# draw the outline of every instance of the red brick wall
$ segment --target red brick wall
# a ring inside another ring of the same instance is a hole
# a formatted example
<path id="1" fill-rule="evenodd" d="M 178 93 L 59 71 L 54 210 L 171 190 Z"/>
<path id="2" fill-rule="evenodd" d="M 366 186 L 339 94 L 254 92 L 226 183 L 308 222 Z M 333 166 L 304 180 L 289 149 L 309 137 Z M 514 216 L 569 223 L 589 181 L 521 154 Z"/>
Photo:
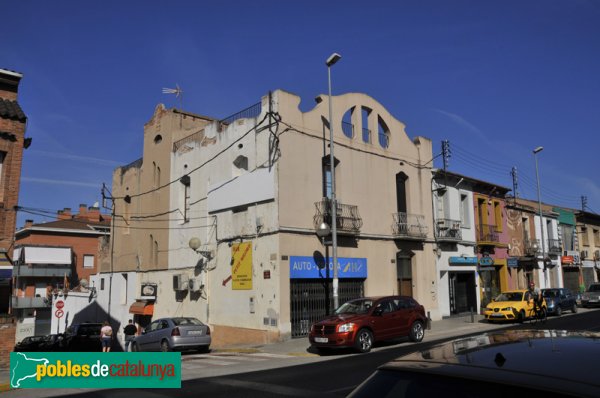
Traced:
<path id="1" fill-rule="evenodd" d="M 8 250 L 11 246 L 13 240 L 16 223 L 16 213 L 12 208 L 18 204 L 18 195 L 20 187 L 21 170 L 23 150 L 23 140 L 25 131 L 25 127 L 24 123 L 7 119 L 0 118 L 0 131 L 13 134 L 18 138 L 14 142 L 4 139 L 0 139 L 0 151 L 7 153 L 3 163 L 2 172 L 2 178 L 0 184 L 0 205 L 3 209 L 0 212 L 0 248 L 4 248 Z M 13 252 L 8 252 L 11 257 Z"/>
<path id="2" fill-rule="evenodd" d="M 23 245 L 27 244 L 38 245 L 72 247 L 75 257 L 75 268 L 79 279 L 86 278 L 89 282 L 91 274 L 97 273 L 99 252 L 99 238 L 91 236 L 73 236 L 36 232 L 35 232 L 17 241 L 16 244 Z M 83 255 L 94 255 L 94 268 L 83 268 Z M 76 287 L 72 285 L 71 287 Z"/>
<path id="3" fill-rule="evenodd" d="M 15 342 L 16 326 L 14 318 L 10 317 L 0 317 L 0 369 L 9 369 L 10 363 L 10 354 L 13 350 Z"/>

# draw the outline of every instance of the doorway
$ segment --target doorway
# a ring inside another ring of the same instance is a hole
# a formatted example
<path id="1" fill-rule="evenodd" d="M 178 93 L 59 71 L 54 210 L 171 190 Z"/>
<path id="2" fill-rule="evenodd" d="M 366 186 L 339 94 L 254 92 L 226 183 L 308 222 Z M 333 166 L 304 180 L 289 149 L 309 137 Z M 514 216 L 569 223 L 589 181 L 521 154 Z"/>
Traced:
<path id="1" fill-rule="evenodd" d="M 449 272 L 449 290 L 450 312 L 453 315 L 472 311 L 476 311 L 477 302 L 476 293 L 475 273 L 466 271 L 464 272 Z"/>

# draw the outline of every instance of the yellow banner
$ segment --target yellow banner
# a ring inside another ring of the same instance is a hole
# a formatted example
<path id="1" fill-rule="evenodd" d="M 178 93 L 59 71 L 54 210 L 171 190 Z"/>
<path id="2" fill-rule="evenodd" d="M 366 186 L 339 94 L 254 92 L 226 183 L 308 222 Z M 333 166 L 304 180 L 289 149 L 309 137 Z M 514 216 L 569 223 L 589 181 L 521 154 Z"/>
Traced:
<path id="1" fill-rule="evenodd" d="M 232 256 L 234 260 L 232 270 L 232 290 L 252 290 L 252 246 L 251 242 L 246 242 L 232 245 Z"/>

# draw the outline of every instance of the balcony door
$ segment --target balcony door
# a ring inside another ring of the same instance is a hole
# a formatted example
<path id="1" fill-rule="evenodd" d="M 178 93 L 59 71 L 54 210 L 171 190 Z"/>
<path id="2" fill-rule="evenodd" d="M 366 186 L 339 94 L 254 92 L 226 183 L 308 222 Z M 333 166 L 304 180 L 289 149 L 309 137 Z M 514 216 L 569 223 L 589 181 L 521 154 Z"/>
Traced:
<path id="1" fill-rule="evenodd" d="M 413 289 L 412 266 L 412 253 L 408 254 L 409 253 L 398 252 L 396 258 L 397 273 L 398 293 L 400 295 L 413 297 Z"/>
<path id="2" fill-rule="evenodd" d="M 402 172 L 397 174 L 396 175 L 396 184 L 397 206 L 397 213 L 407 213 L 407 184 L 408 176 Z"/>

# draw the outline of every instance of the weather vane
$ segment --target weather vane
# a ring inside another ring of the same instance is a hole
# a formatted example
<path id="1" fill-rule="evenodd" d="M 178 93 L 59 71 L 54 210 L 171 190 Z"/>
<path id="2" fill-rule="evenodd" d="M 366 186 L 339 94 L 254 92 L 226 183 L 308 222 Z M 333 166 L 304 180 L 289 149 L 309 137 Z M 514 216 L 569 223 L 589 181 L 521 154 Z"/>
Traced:
<path id="1" fill-rule="evenodd" d="M 162 91 L 163 94 L 175 94 L 176 98 L 180 99 L 180 108 L 183 109 L 183 90 L 180 88 L 178 84 L 176 84 L 176 88 L 163 88 Z"/>

